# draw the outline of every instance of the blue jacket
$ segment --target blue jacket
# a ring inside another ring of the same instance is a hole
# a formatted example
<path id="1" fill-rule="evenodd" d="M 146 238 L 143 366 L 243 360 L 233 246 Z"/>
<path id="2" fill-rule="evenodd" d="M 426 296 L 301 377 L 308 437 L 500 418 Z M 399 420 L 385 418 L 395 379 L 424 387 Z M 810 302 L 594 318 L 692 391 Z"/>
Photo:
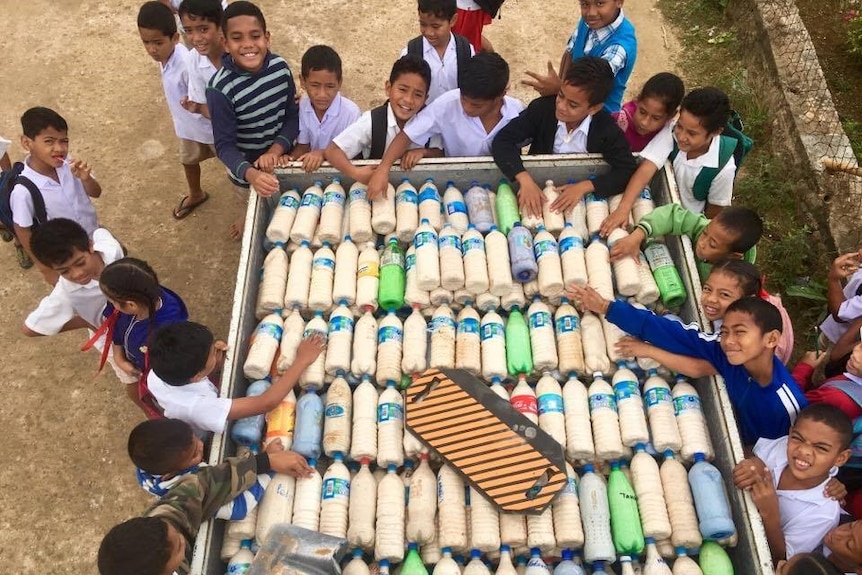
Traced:
<path id="1" fill-rule="evenodd" d="M 743 444 L 752 445 L 760 438 L 775 439 L 786 435 L 802 408 L 808 405 L 808 401 L 788 370 L 777 357 L 773 357 L 773 377 L 768 386 L 762 386 L 754 380 L 743 366 L 730 364 L 718 341 L 708 341 L 702 338 L 699 331 L 687 327 L 674 320 L 657 316 L 650 311 L 637 309 L 626 302 L 617 300 L 611 303 L 608 310 L 607 319 L 631 335 L 648 341 L 664 350 L 672 353 L 696 357 L 709 361 L 723 378 L 739 424 Z"/>
<path id="2" fill-rule="evenodd" d="M 629 78 L 634 68 L 637 54 L 637 42 L 634 26 L 628 18 L 623 18 L 622 23 L 610 36 L 602 42 L 593 45 L 588 53 L 584 50 L 590 29 L 583 19 L 579 20 L 575 42 L 571 52 L 573 60 L 585 56 L 602 57 L 606 49 L 612 45 L 620 45 L 626 51 L 626 62 L 624 67 L 616 74 L 614 86 L 605 103 L 605 109 L 612 113 L 621 110 L 622 101 Z"/>

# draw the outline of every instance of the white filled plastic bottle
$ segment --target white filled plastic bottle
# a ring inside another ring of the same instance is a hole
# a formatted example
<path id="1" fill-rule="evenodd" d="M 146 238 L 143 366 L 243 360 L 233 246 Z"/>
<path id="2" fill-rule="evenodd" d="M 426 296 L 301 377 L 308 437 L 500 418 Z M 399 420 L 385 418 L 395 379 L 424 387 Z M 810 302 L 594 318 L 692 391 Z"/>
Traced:
<path id="1" fill-rule="evenodd" d="M 455 365 L 456 369 L 463 369 L 475 375 L 481 374 L 480 318 L 473 306 L 467 305 L 458 313 L 456 328 L 456 350 Z"/>
<path id="2" fill-rule="evenodd" d="M 625 296 L 633 296 L 637 295 L 640 289 L 640 274 L 638 270 L 638 264 L 631 256 L 625 256 L 613 262 L 613 272 L 616 283 L 616 288 L 618 293 Z M 611 247 L 618 241 L 625 238 L 630 234 L 621 228 L 617 228 L 612 231 L 608 237 L 608 246 Z"/>
<path id="3" fill-rule="evenodd" d="M 574 374 L 570 374 L 569 378 L 562 389 L 566 431 L 566 456 L 569 460 L 574 462 L 591 460 L 595 458 L 595 450 L 590 420 L 589 401 L 587 388 Z"/>
<path id="4" fill-rule="evenodd" d="M 354 326 L 353 315 L 346 306 L 346 301 L 342 300 L 329 316 L 327 346 L 325 352 L 325 370 L 328 375 L 333 376 L 339 372 L 346 373 L 350 370 L 350 364 Z"/>
<path id="5" fill-rule="evenodd" d="M 612 387 L 604 379 L 601 373 L 593 373 L 593 381 L 588 388 L 590 415 L 596 452 L 596 456 L 602 460 L 609 461 L 620 459 L 625 454 L 620 432 L 618 412 Z"/>
<path id="6" fill-rule="evenodd" d="M 704 453 L 707 459 L 712 459 L 714 452 L 710 438 L 699 395 L 693 386 L 682 379 L 678 379 L 672 390 L 672 394 L 676 420 L 682 441 L 681 454 L 688 461 L 693 460 L 695 453 Z"/>
<path id="7" fill-rule="evenodd" d="M 320 509 L 322 488 L 322 479 L 316 468 L 317 460 L 309 459 L 308 464 L 313 470 L 311 475 L 307 477 L 301 477 L 296 480 L 296 489 L 292 521 L 292 525 L 315 531 L 319 528 Z"/>
<path id="8" fill-rule="evenodd" d="M 288 271 L 288 257 L 283 248 L 273 247 L 264 260 L 256 308 L 256 317 L 260 319 L 269 313 L 280 313 L 283 305 Z"/>
<path id="9" fill-rule="evenodd" d="M 499 297 L 504 297 L 512 291 L 513 283 L 509 254 L 508 241 L 505 235 L 492 225 L 491 231 L 485 237 L 486 260 L 487 260 L 490 293 Z"/>
<path id="10" fill-rule="evenodd" d="M 259 380 L 269 375 L 273 361 L 279 351 L 279 346 L 283 330 L 283 322 L 281 316 L 276 314 L 268 314 L 256 327 L 243 369 L 244 374 L 248 379 Z"/>
<path id="11" fill-rule="evenodd" d="M 325 534 L 341 538 L 346 537 L 347 530 L 350 486 L 350 474 L 343 462 L 343 452 L 337 451 L 332 454 L 333 460 L 323 476 L 319 531 Z"/>
<path id="12" fill-rule="evenodd" d="M 308 241 L 303 241 L 301 245 L 296 249 L 291 257 L 289 271 L 287 279 L 284 300 L 284 308 L 286 309 L 307 307 L 308 301 L 308 295 L 311 278 L 312 264 L 313 257 Z"/>
<path id="13" fill-rule="evenodd" d="M 547 433 L 566 450 L 566 437 L 564 407 L 561 387 L 555 378 L 545 371 L 536 386 L 536 390 L 538 410 L 538 420 L 540 428 Z"/>
<path id="14" fill-rule="evenodd" d="M 290 240 L 295 243 L 300 243 L 304 241 L 310 241 L 315 234 L 322 206 L 323 198 L 322 182 L 316 180 L 312 185 L 305 190 L 302 196 L 290 233 Z"/>
<path id="15" fill-rule="evenodd" d="M 441 199 L 433 178 L 427 178 L 418 191 L 418 199 L 419 203 L 418 208 L 420 220 L 427 219 L 429 223 L 435 230 L 439 231 L 442 227 L 443 222 L 441 204 Z"/>
<path id="16" fill-rule="evenodd" d="M 495 575 L 517 575 L 517 571 L 512 561 L 511 546 L 504 544 L 500 546 L 499 555 L 499 562 L 496 570 L 495 571 Z"/>
<path id="17" fill-rule="evenodd" d="M 596 474 L 592 464 L 586 464 L 579 486 L 579 494 L 580 508 L 584 531 L 584 560 L 588 563 L 599 561 L 613 562 L 616 557 L 615 549 L 611 534 L 610 519 L 610 512 L 607 493 L 607 487 L 603 479 Z"/>
<path id="18" fill-rule="evenodd" d="M 438 546 L 461 549 L 467 547 L 467 525 L 465 491 L 464 484 L 459 475 L 449 466 L 444 464 L 438 472 L 437 479 L 438 538 Z"/>
<path id="19" fill-rule="evenodd" d="M 470 512 L 471 534 L 471 546 L 483 552 L 488 552 L 498 550 L 501 544 L 500 535 L 500 515 L 495 505 L 490 502 L 474 488 L 470 487 Z"/>
<path id="20" fill-rule="evenodd" d="M 295 492 L 295 478 L 285 474 L 275 474 L 267 486 L 263 496 L 257 508 L 258 512 L 255 537 L 260 546 L 264 543 L 273 525 L 283 523 L 291 523 Z"/>
<path id="21" fill-rule="evenodd" d="M 688 556 L 685 547 L 677 547 L 675 550 L 676 557 L 673 562 L 672 575 L 704 575 L 703 572 L 699 566 L 692 558 Z"/>
<path id="22" fill-rule="evenodd" d="M 527 316 L 534 369 L 541 372 L 557 369 L 558 361 L 556 344 L 554 338 L 554 322 L 550 310 L 537 296 L 529 307 Z"/>
<path id="23" fill-rule="evenodd" d="M 380 394 L 377 406 L 377 464 L 382 467 L 390 465 L 400 466 L 404 462 L 403 448 L 404 400 L 397 388 L 395 380 L 388 380 L 384 391 Z"/>
<path id="24" fill-rule="evenodd" d="M 554 533 L 553 512 L 552 506 L 548 506 L 538 515 L 532 514 L 527 516 L 527 543 L 530 548 L 538 548 L 544 553 L 551 553 L 556 546 L 556 541 Z"/>
<path id="25" fill-rule="evenodd" d="M 396 223 L 395 190 L 391 183 L 389 183 L 385 194 L 381 195 L 371 202 L 371 227 L 374 232 L 381 235 L 387 235 L 395 230 Z"/>
<path id="26" fill-rule="evenodd" d="M 405 292 L 404 299 L 407 304 L 414 307 L 418 306 L 420 309 L 427 308 L 430 304 L 430 295 L 428 291 L 419 289 L 417 282 L 417 276 L 416 251 L 412 244 L 411 244 L 405 254 Z"/>
<path id="27" fill-rule="evenodd" d="M 404 556 L 405 540 L 405 491 L 402 479 L 397 474 L 397 467 L 394 463 L 387 466 L 387 472 L 378 485 L 376 513 L 377 519 L 375 545 L 375 556 L 378 560 L 401 561 Z"/>
<path id="28" fill-rule="evenodd" d="M 334 177 L 331 183 L 324 189 L 320 220 L 317 232 L 322 241 L 335 245 L 339 242 L 342 236 L 342 228 L 345 198 L 345 191 L 341 185 L 341 181 L 339 177 Z"/>
<path id="29" fill-rule="evenodd" d="M 371 383 L 367 374 L 353 392 L 353 422 L 351 434 L 351 442 L 350 457 L 354 460 L 359 460 L 363 458 L 376 459 L 378 450 L 377 445 L 377 408 L 379 399 L 377 390 Z"/>
<path id="30" fill-rule="evenodd" d="M 650 370 L 647 374 L 647 378 L 644 384 L 644 401 L 647 411 L 653 446 L 657 452 L 662 453 L 667 450 L 680 452 L 682 441 L 675 417 L 672 393 L 669 386 L 665 380 L 659 376 L 655 370 Z"/>
<path id="31" fill-rule="evenodd" d="M 563 549 L 579 549 L 583 547 L 584 541 L 584 535 L 577 489 L 577 477 L 571 466 L 567 461 L 566 466 L 567 480 L 566 484 L 560 493 L 553 501 L 552 506 L 553 512 L 554 530 L 557 546 Z"/>
<path id="32" fill-rule="evenodd" d="M 610 361 L 617 364 L 621 362 L 634 361 L 633 357 L 624 356 L 617 347 L 618 342 L 627 335 L 621 328 L 611 322 L 607 321 L 606 316 L 601 316 L 602 332 L 604 336 L 607 354 Z"/>
<path id="33" fill-rule="evenodd" d="M 493 207 L 493 203 L 490 197 L 490 191 L 488 186 L 481 186 L 475 181 L 473 181 L 464 196 L 469 218 L 470 224 L 475 226 L 480 233 L 487 233 L 494 224 Z"/>
<path id="34" fill-rule="evenodd" d="M 358 243 L 364 243 L 372 240 L 374 234 L 371 224 L 371 206 L 367 198 L 367 187 L 362 183 L 357 181 L 350 187 L 349 194 L 349 228 L 350 234 L 354 241 Z"/>
<path id="35" fill-rule="evenodd" d="M 523 285 L 519 282 L 513 282 L 511 291 L 501 298 L 501 307 L 509 311 L 516 307 L 523 310 L 527 308 L 526 301 L 526 297 L 524 292 Z"/>
<path id="36" fill-rule="evenodd" d="M 645 544 L 646 558 L 643 567 L 643 575 L 673 575 L 670 568 L 658 552 L 654 538 L 646 537 Z"/>
<path id="37" fill-rule="evenodd" d="M 373 375 L 376 370 L 377 338 L 378 324 L 372 313 L 372 307 L 368 306 L 356 322 L 354 326 L 351 372 L 356 376 Z"/>
<path id="38" fill-rule="evenodd" d="M 353 242 L 351 236 L 347 235 L 339 246 L 335 254 L 335 268 L 332 295 L 334 301 L 338 302 L 343 301 L 347 306 L 354 305 L 356 298 L 356 294 L 358 259 L 358 248 Z"/>
<path id="39" fill-rule="evenodd" d="M 309 291 L 309 301 L 308 305 L 311 310 L 318 311 L 327 311 L 332 307 L 333 301 L 332 297 L 333 283 L 335 268 L 335 256 L 328 242 L 324 242 L 323 246 L 317 250 L 312 261 L 312 272 Z"/>
<path id="40" fill-rule="evenodd" d="M 310 366 L 305 369 L 300 376 L 299 380 L 299 384 L 302 389 L 307 389 L 311 387 L 322 389 L 325 382 L 325 353 L 321 353 Z M 303 337 L 307 338 L 315 334 L 321 335 L 325 342 L 328 336 L 328 326 L 323 317 L 321 312 L 316 312 L 314 316 L 307 324 Z"/>
<path id="41" fill-rule="evenodd" d="M 571 224 L 578 236 L 585 242 L 590 235 L 587 228 L 586 219 L 586 204 L 584 199 L 581 199 L 572 209 L 565 214 L 566 222 Z M 573 183 L 571 180 L 569 183 Z"/>
<path id="42" fill-rule="evenodd" d="M 693 496 L 688 481 L 688 475 L 684 466 L 674 458 L 673 452 L 667 450 L 664 454 L 664 460 L 660 467 L 660 475 L 664 493 L 672 495 L 666 497 L 667 511 L 671 526 L 671 542 L 674 547 L 682 546 L 686 548 L 699 548 L 702 542 L 702 538 L 695 509 Z"/>
<path id="43" fill-rule="evenodd" d="M 463 195 L 459 189 L 455 187 L 455 183 L 449 180 L 443 198 L 446 214 L 446 220 L 455 230 L 459 236 L 467 230 L 469 224 L 469 220 L 466 206 Z"/>
<path id="44" fill-rule="evenodd" d="M 644 254 L 641 252 L 638 257 L 639 263 L 638 270 L 640 281 L 640 287 L 638 292 L 635 297 L 636 301 L 643 305 L 650 305 L 656 302 L 660 296 L 660 291 Z"/>
<path id="45" fill-rule="evenodd" d="M 496 377 L 501 379 L 507 377 L 505 330 L 503 321 L 500 315 L 494 311 L 488 311 L 483 315 L 480 326 L 481 348 L 481 362 L 483 378 L 489 381 Z"/>
<path id="46" fill-rule="evenodd" d="M 352 426 L 353 405 L 353 399 L 350 387 L 344 377 L 339 375 L 331 383 L 325 396 L 324 417 L 324 425 L 322 442 L 324 453 L 332 458 L 336 452 L 347 453 L 350 447 Z"/>
<path id="47" fill-rule="evenodd" d="M 568 375 L 572 373 L 585 373 L 584 355 L 580 324 L 576 309 L 570 304 L 566 298 L 562 298 L 560 305 L 556 310 L 554 318 L 556 341 L 558 353 L 558 369 L 561 374 Z"/>
<path id="48" fill-rule="evenodd" d="M 369 458 L 362 458 L 360 469 L 351 481 L 348 515 L 348 523 L 347 538 L 350 545 L 367 550 L 372 549 L 375 538 L 375 529 L 377 490 L 377 482 L 369 468 Z"/>
<path id="49" fill-rule="evenodd" d="M 543 560 L 541 556 L 542 551 L 538 548 L 532 548 L 529 550 L 530 556 L 526 564 L 525 575 L 550 575 L 550 570 Z"/>
<path id="50" fill-rule="evenodd" d="M 636 224 L 646 215 L 655 209 L 655 205 L 652 196 L 650 187 L 647 184 L 635 200 L 632 207 L 631 214 L 633 221 Z"/>
<path id="51" fill-rule="evenodd" d="M 305 323 L 298 309 L 293 309 L 287 316 L 284 321 L 277 368 L 279 373 L 283 373 L 295 360 L 296 350 L 302 339 L 305 329 Z"/>
<path id="52" fill-rule="evenodd" d="M 463 570 L 463 575 L 491 575 L 491 573 L 487 566 L 483 563 L 481 558 L 482 552 L 478 549 L 471 549 L 470 554 L 471 558 Z"/>
<path id="53" fill-rule="evenodd" d="M 633 447 L 637 444 L 646 444 L 649 440 L 649 432 L 644 411 L 644 402 L 639 390 L 639 383 L 636 375 L 621 362 L 613 376 L 612 383 L 619 416 L 620 433 L 624 446 Z"/>
<path id="54" fill-rule="evenodd" d="M 543 192 L 545 199 L 543 206 L 543 220 L 546 229 L 553 234 L 557 234 L 561 232 L 565 224 L 565 218 L 563 212 L 556 212 L 550 209 L 550 207 L 559 195 L 552 180 L 546 180 Z"/>
<path id="55" fill-rule="evenodd" d="M 559 248 L 563 281 L 565 285 L 586 285 L 588 280 L 585 256 L 584 241 L 571 225 L 568 222 L 559 236 Z"/>
<path id="56" fill-rule="evenodd" d="M 540 227 L 534 239 L 533 248 L 538 267 L 538 274 L 537 278 L 539 293 L 546 298 L 555 298 L 561 295 L 564 287 L 560 255 L 558 244 L 551 232 L 544 227 Z"/>
<path id="57" fill-rule="evenodd" d="M 452 556 L 452 550 L 448 547 L 443 547 L 441 551 L 442 555 L 440 559 L 436 563 L 433 568 L 432 575 L 462 575 L 461 569 Z"/>
<path id="58" fill-rule="evenodd" d="M 454 306 L 454 292 L 438 287 L 430 292 L 430 302 L 432 306 L 436 307 L 444 305 L 450 306 Z"/>
<path id="59" fill-rule="evenodd" d="M 363 559 L 363 552 L 361 548 L 354 548 L 352 554 L 352 558 L 344 568 L 341 575 L 371 575 L 370 570 L 368 566 Z"/>
<path id="60" fill-rule="evenodd" d="M 386 385 L 388 381 L 400 381 L 403 341 L 403 324 L 396 314 L 392 310 L 380 320 L 377 334 L 377 363 L 376 378 L 377 384 L 381 386 Z"/>
<path id="61" fill-rule="evenodd" d="M 590 372 L 597 372 L 606 373 L 610 372 L 611 367 L 610 360 L 607 354 L 601 320 L 594 314 L 590 312 L 584 312 L 581 318 L 581 331 L 584 354 L 585 366 L 586 370 Z"/>
<path id="62" fill-rule="evenodd" d="M 407 178 L 404 178 L 396 190 L 396 224 L 395 233 L 400 242 L 411 242 L 419 223 L 418 206 L 419 198 L 416 190 Z"/>
<path id="63" fill-rule="evenodd" d="M 590 236 L 598 233 L 602 224 L 609 214 L 609 207 L 608 203 L 605 199 L 596 197 L 593 193 L 585 194 L 586 219 L 587 229 Z"/>
<path id="64" fill-rule="evenodd" d="M 290 240 L 290 233 L 301 199 L 299 192 L 297 188 L 291 188 L 281 194 L 279 201 L 265 233 L 267 240 L 277 246 L 283 246 Z"/>
<path id="65" fill-rule="evenodd" d="M 456 323 L 451 310 L 448 305 L 441 305 L 435 310 L 429 327 L 431 332 L 430 341 L 430 357 L 429 368 L 454 368 L 455 358 Z"/>
<path id="66" fill-rule="evenodd" d="M 520 374 L 516 387 L 512 391 L 510 401 L 511 405 L 534 424 L 538 424 L 538 405 L 535 392 L 529 385 L 524 374 Z"/>
<path id="67" fill-rule="evenodd" d="M 427 366 L 428 328 L 426 320 L 419 310 L 419 306 L 413 305 L 413 311 L 403 323 L 403 349 L 401 367 L 403 373 L 410 375 L 424 372 Z"/>
<path id="68" fill-rule="evenodd" d="M 448 221 L 439 235 L 440 280 L 442 288 L 450 291 L 454 291 L 463 288 L 465 284 L 464 268 L 462 256 L 460 234 Z"/>
<path id="69" fill-rule="evenodd" d="M 606 244 L 596 235 L 591 236 L 591 240 L 585 251 L 585 257 L 589 286 L 596 290 L 604 299 L 610 300 L 614 299 L 613 281 L 612 270 L 609 257 L 609 251 Z"/>
<path id="70" fill-rule="evenodd" d="M 359 254 L 358 258 L 357 273 L 356 306 L 361 309 L 370 306 L 375 310 L 378 304 L 377 300 L 379 285 L 379 274 L 380 258 L 379 253 L 373 242 L 368 242 Z"/>
<path id="71" fill-rule="evenodd" d="M 437 478 L 429 466 L 427 454 L 421 454 L 420 463 L 411 476 L 409 482 L 409 497 L 407 505 L 407 512 L 406 535 L 407 539 L 422 545 L 430 544 L 436 537 L 437 485 Z"/>
<path id="72" fill-rule="evenodd" d="M 228 575 L 241 575 L 247 573 L 251 566 L 251 564 L 254 559 L 254 554 L 251 550 L 252 539 L 242 539 L 240 549 L 233 555 L 228 563 L 227 572 Z"/>
<path id="73" fill-rule="evenodd" d="M 423 219 L 413 238 L 413 246 L 415 251 L 416 271 L 416 285 L 420 290 L 431 291 L 440 287 L 440 262 L 439 258 L 438 235 L 427 219 Z"/>
<path id="74" fill-rule="evenodd" d="M 671 526 L 667 510 L 667 506 L 662 486 L 659 467 L 655 460 L 646 452 L 643 444 L 637 444 L 635 448 L 635 453 L 631 460 L 630 465 L 633 486 L 637 497 L 638 507 L 643 529 L 644 536 L 659 540 L 666 539 L 671 536 Z"/>
<path id="75" fill-rule="evenodd" d="M 467 232 L 463 235 L 462 240 L 463 263 L 465 275 L 465 288 L 472 294 L 477 295 L 488 291 L 490 286 L 489 281 L 485 242 L 481 233 L 471 224 Z"/>

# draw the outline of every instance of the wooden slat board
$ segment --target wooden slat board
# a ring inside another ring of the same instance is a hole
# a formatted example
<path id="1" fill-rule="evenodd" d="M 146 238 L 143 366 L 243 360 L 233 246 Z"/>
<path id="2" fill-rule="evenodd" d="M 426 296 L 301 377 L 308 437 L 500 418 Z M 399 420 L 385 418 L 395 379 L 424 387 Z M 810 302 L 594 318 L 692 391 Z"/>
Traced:
<path id="1" fill-rule="evenodd" d="M 562 448 L 556 441 L 489 389 L 487 385 L 462 370 L 441 370 L 431 369 L 416 378 L 406 390 L 406 426 L 418 438 L 438 453 L 475 488 L 505 512 L 539 514 L 546 508 L 566 483 L 565 463 Z"/>

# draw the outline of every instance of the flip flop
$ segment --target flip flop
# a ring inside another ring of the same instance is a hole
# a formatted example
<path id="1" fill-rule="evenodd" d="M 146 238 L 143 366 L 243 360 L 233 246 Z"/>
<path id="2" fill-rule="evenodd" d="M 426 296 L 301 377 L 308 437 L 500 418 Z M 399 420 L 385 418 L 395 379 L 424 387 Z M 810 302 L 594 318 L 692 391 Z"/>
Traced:
<path id="1" fill-rule="evenodd" d="M 196 208 L 206 202 L 209 198 L 209 194 L 204 191 L 204 198 L 194 203 L 190 204 L 185 203 L 189 196 L 183 196 L 177 206 L 172 213 L 174 218 L 178 220 L 182 220 L 192 213 Z"/>

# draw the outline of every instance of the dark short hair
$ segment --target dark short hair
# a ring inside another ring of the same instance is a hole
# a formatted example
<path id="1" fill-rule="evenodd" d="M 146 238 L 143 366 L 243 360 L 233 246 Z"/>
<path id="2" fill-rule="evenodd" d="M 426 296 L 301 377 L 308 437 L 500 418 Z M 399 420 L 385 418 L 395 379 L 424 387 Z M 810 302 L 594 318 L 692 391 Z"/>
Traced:
<path id="1" fill-rule="evenodd" d="M 823 403 L 811 403 L 802 410 L 797 417 L 796 421 L 798 422 L 803 419 L 808 419 L 825 424 L 836 432 L 840 436 L 842 450 L 850 447 L 854 437 L 853 428 L 853 424 L 849 416 L 843 411 L 834 405 Z"/>
<path id="2" fill-rule="evenodd" d="M 240 16 L 250 16 L 257 19 L 264 32 L 266 32 L 266 22 L 263 14 L 259 7 L 252 3 L 246 0 L 236 0 L 228 5 L 224 11 L 221 24 L 222 33 L 226 35 L 228 21 L 232 18 Z"/>
<path id="3" fill-rule="evenodd" d="M 650 77 L 643 86 L 637 99 L 642 100 L 648 98 L 652 98 L 660 101 L 664 106 L 667 114 L 672 115 L 677 111 L 684 96 L 685 92 L 684 84 L 682 79 L 676 75 L 668 72 L 661 72 Z"/>
<path id="4" fill-rule="evenodd" d="M 827 558 L 821 553 L 812 553 L 797 554 L 793 556 L 793 564 L 785 571 L 786 575 L 843 575 L 844 571 L 836 566 Z"/>
<path id="5" fill-rule="evenodd" d="M 206 367 L 214 340 L 213 333 L 205 326 L 194 322 L 186 321 L 167 324 L 157 329 L 150 338 L 148 349 L 150 366 L 159 378 L 169 385 L 180 386 L 188 384 L 192 378 Z"/>
<path id="6" fill-rule="evenodd" d="M 581 89 L 587 93 L 590 106 L 603 103 L 609 97 L 614 85 L 614 76 L 613 71 L 608 61 L 602 58 L 589 56 L 574 59 L 567 68 L 565 76 L 564 83 Z"/>
<path id="7" fill-rule="evenodd" d="M 100 275 L 99 281 L 101 289 L 106 296 L 115 301 L 131 301 L 148 308 L 151 326 L 153 323 L 161 292 L 156 274 L 147 262 L 133 257 L 125 257 L 106 266 Z"/>
<path id="8" fill-rule="evenodd" d="M 170 38 L 177 34 L 177 26 L 173 13 L 169 7 L 163 3 L 155 0 L 151 0 L 143 4 L 139 10 L 137 18 L 137 27 L 157 31 Z"/>
<path id="9" fill-rule="evenodd" d="M 734 277 L 738 282 L 743 293 L 743 297 L 758 296 L 762 287 L 762 276 L 759 270 L 754 264 L 738 258 L 726 258 L 715 263 L 710 271 L 710 275 L 718 273 L 722 273 Z"/>
<path id="10" fill-rule="evenodd" d="M 61 265 L 74 257 L 76 251 L 89 252 L 90 248 L 90 239 L 86 231 L 75 221 L 63 218 L 57 218 L 33 227 L 30 242 L 30 247 L 34 257 L 42 264 L 50 267 Z"/>
<path id="11" fill-rule="evenodd" d="M 137 517 L 114 526 L 104 537 L 99 547 L 97 563 L 100 575 L 160 575 L 164 570 L 171 556 L 172 551 L 168 537 L 168 524 L 160 517 Z"/>
<path id="12" fill-rule="evenodd" d="M 506 61 L 497 53 L 482 52 L 467 60 L 464 64 L 463 79 L 460 87 L 461 95 L 482 100 L 491 100 L 503 96 L 509 83 L 509 67 Z"/>
<path id="13" fill-rule="evenodd" d="M 739 312 L 750 316 L 755 324 L 764 334 L 770 331 L 778 331 L 780 334 L 783 330 L 783 323 L 779 310 L 771 303 L 757 297 L 743 297 L 730 304 L 726 310 L 725 316 L 732 312 Z"/>
<path id="14" fill-rule="evenodd" d="M 177 12 L 181 18 L 187 15 L 203 19 L 203 20 L 215 23 L 217 27 L 221 26 L 224 11 L 220 0 L 182 0 Z"/>
<path id="15" fill-rule="evenodd" d="M 24 112 L 21 118 L 22 132 L 27 138 L 34 139 L 43 131 L 49 128 L 53 128 L 61 132 L 68 132 L 68 125 L 65 119 L 55 111 L 46 107 L 33 107 Z"/>
<path id="16" fill-rule="evenodd" d="M 729 98 L 723 91 L 715 87 L 704 87 L 692 90 L 682 100 L 680 108 L 698 118 L 701 125 L 709 133 L 719 132 L 729 121 L 731 111 Z"/>
<path id="17" fill-rule="evenodd" d="M 418 0 L 418 13 L 430 14 L 440 19 L 451 20 L 457 12 L 457 4 L 456 0 Z"/>
<path id="18" fill-rule="evenodd" d="M 132 463 L 145 472 L 158 475 L 178 472 L 182 470 L 183 457 L 194 443 L 195 437 L 192 427 L 186 422 L 176 419 L 163 418 L 144 421 L 136 426 L 129 435 L 128 442 L 128 453 Z"/>
<path id="19" fill-rule="evenodd" d="M 336 76 L 339 82 L 342 80 L 342 60 L 336 51 L 329 46 L 323 45 L 315 45 L 306 50 L 301 59 L 301 74 L 303 78 L 307 78 L 311 71 L 326 71 L 333 72 Z"/>
<path id="20" fill-rule="evenodd" d="M 395 61 L 392 67 L 389 78 L 390 85 L 392 85 L 403 75 L 412 73 L 420 76 L 426 82 L 426 92 L 430 89 L 431 79 L 431 71 L 430 66 L 422 57 L 407 54 Z"/>
<path id="21" fill-rule="evenodd" d="M 763 233 L 763 220 L 754 210 L 741 206 L 728 206 L 721 210 L 712 220 L 732 234 L 736 238 L 729 247 L 732 252 L 743 253 L 755 246 L 761 238 Z"/>

